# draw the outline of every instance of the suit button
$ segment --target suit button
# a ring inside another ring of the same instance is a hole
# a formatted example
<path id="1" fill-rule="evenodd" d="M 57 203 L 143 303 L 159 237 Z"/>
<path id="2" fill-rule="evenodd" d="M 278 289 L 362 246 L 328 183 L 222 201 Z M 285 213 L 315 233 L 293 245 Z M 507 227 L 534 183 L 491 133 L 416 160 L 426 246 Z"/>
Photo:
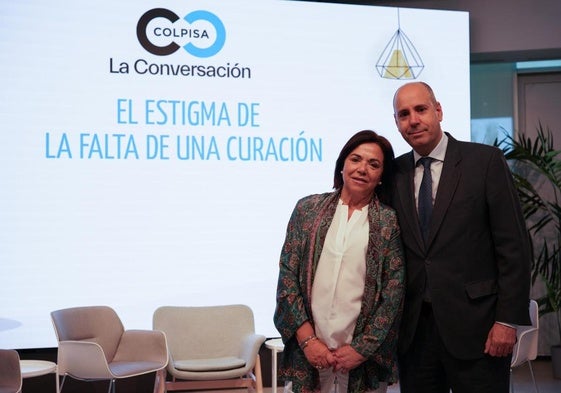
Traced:
<path id="1" fill-rule="evenodd" d="M 431 264 L 431 260 L 430 259 L 426 259 L 425 261 L 425 265 L 430 265 Z"/>

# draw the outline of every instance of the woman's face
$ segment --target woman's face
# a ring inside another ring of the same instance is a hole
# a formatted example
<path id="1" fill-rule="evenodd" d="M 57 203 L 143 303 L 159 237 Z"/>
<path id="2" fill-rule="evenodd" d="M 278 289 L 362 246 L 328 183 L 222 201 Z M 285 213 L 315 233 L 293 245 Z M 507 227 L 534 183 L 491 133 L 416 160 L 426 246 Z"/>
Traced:
<path id="1" fill-rule="evenodd" d="M 380 146 L 375 143 L 371 142 L 362 144 L 357 147 L 346 157 L 342 171 L 343 181 L 343 193 L 355 198 L 369 198 L 374 192 L 375 188 L 380 182 L 383 171 L 384 155 Z"/>

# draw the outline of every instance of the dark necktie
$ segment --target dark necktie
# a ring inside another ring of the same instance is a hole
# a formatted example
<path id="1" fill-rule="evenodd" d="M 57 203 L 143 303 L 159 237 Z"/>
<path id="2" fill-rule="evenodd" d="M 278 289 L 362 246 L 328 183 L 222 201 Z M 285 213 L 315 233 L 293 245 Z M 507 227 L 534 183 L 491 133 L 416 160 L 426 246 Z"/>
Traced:
<path id="1" fill-rule="evenodd" d="M 419 220 L 423 239 L 426 243 L 429 231 L 433 205 L 432 204 L 432 179 L 430 167 L 433 159 L 429 157 L 423 157 L 418 160 L 417 164 L 423 165 L 424 169 L 418 197 L 418 208 Z"/>

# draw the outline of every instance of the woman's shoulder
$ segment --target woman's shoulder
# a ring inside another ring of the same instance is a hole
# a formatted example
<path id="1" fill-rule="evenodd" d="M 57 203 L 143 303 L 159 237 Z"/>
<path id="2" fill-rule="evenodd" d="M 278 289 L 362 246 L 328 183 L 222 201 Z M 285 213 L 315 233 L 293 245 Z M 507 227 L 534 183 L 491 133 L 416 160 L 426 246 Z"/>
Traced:
<path id="1" fill-rule="evenodd" d="M 397 219 L 397 214 L 395 210 L 389 205 L 382 202 L 379 202 L 379 208 L 380 216 L 386 220 L 387 221 L 393 221 Z"/>
<path id="2" fill-rule="evenodd" d="M 335 193 L 333 192 L 324 192 L 326 193 L 313 194 L 305 196 L 298 200 L 297 205 L 298 206 L 314 206 L 320 204 L 321 204 L 327 200 L 335 197 Z"/>

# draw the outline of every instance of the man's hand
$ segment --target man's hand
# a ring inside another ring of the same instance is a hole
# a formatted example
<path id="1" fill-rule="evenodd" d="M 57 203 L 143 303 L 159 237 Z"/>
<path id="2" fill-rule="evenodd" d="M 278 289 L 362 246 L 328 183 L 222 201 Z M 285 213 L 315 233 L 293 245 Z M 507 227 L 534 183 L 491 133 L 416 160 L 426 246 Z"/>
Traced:
<path id="1" fill-rule="evenodd" d="M 512 353 L 513 348 L 516 341 L 516 329 L 499 323 L 495 322 L 488 335 L 485 345 L 484 353 L 490 355 L 490 356 L 501 357 L 507 356 Z"/>

